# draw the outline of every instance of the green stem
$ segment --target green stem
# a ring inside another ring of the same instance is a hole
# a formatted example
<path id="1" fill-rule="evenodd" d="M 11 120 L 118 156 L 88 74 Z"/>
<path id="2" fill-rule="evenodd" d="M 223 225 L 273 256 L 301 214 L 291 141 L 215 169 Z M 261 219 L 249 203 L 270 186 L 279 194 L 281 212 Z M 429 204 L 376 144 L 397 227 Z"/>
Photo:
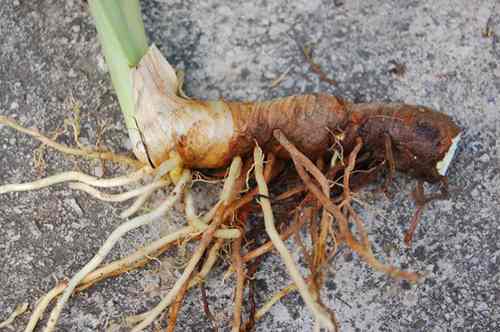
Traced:
<path id="1" fill-rule="evenodd" d="M 129 132 L 137 129 L 134 117 L 135 112 L 132 89 L 132 82 L 130 76 L 130 68 L 137 65 L 148 49 L 148 41 L 145 32 L 140 10 L 139 0 L 89 0 L 90 11 L 95 20 L 98 35 L 109 70 L 111 75 L 112 83 L 117 94 L 123 115 Z"/>

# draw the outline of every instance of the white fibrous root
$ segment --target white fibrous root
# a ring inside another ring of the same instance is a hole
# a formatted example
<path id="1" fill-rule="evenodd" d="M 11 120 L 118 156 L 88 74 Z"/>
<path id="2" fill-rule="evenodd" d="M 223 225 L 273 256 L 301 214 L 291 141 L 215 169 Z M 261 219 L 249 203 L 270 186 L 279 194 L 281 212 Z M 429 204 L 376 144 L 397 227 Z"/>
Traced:
<path id="1" fill-rule="evenodd" d="M 136 182 L 145 176 L 145 175 L 152 170 L 148 167 L 144 167 L 135 172 L 131 173 L 131 174 L 119 177 L 107 179 L 101 179 L 79 172 L 71 171 L 62 173 L 31 182 L 18 184 L 9 184 L 0 186 L 0 194 L 11 192 L 27 191 L 36 190 L 64 182 L 80 182 L 91 186 L 107 188 L 121 186 Z"/>
<path id="2" fill-rule="evenodd" d="M 165 175 L 173 169 L 177 167 L 181 162 L 179 154 L 173 153 L 172 157 L 162 163 L 155 171 L 156 172 L 154 176 L 153 182 L 157 182 L 161 179 L 165 177 Z M 132 205 L 121 213 L 120 217 L 125 219 L 131 216 L 137 212 L 145 203 L 150 196 L 154 191 L 156 189 L 149 189 L 143 193 L 136 199 Z M 176 166 L 172 166 L 173 163 Z M 165 181 L 169 181 L 166 178 Z"/>
<path id="3" fill-rule="evenodd" d="M 157 189 L 168 185 L 170 181 L 164 180 L 159 180 L 161 181 L 154 182 L 142 187 L 140 187 L 130 191 L 118 194 L 113 194 L 105 193 L 94 188 L 86 184 L 82 183 L 75 182 L 68 185 L 71 189 L 83 191 L 87 193 L 93 197 L 103 201 L 112 202 L 120 202 L 125 201 L 143 194 L 145 193 L 152 192 Z"/>
<path id="4" fill-rule="evenodd" d="M 143 207 L 147 200 L 153 192 L 155 190 L 150 190 L 140 195 L 134 202 L 130 207 L 120 213 L 120 217 L 124 219 L 126 219 L 130 217 L 136 213 L 141 207 Z"/>

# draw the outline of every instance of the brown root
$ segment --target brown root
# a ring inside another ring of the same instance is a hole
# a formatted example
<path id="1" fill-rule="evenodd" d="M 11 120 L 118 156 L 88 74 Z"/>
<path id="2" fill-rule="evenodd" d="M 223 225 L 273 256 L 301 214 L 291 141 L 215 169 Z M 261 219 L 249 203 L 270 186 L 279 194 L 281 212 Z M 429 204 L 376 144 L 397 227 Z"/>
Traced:
<path id="1" fill-rule="evenodd" d="M 241 248 L 241 238 L 236 238 L 238 239 L 233 240 L 232 249 L 232 263 L 235 270 L 236 276 L 236 283 L 234 299 L 233 317 L 233 321 L 232 332 L 239 332 L 241 324 L 242 319 L 241 314 L 242 312 L 243 294 L 245 279 L 245 273 L 244 273 L 242 260 L 240 252 Z"/>
<path id="2" fill-rule="evenodd" d="M 412 195 L 415 201 L 416 206 L 416 210 L 411 220 L 409 228 L 406 232 L 404 236 L 404 242 L 406 246 L 410 247 L 412 242 L 413 236 L 420 221 L 421 216 L 426 205 L 430 202 L 434 200 L 438 200 L 447 199 L 449 195 L 448 192 L 448 187 L 447 178 L 443 178 L 442 181 L 441 193 L 426 196 L 424 192 L 423 183 L 422 181 L 417 181 L 417 185 Z"/>
<path id="3" fill-rule="evenodd" d="M 209 306 L 208 300 L 206 292 L 206 289 L 203 283 L 200 283 L 199 286 L 200 287 L 201 299 L 204 312 L 208 319 L 212 322 L 213 326 L 215 332 L 218 331 L 218 325 L 217 321 L 215 317 L 211 312 Z"/>
<path id="4" fill-rule="evenodd" d="M 313 52 L 311 47 L 303 47 L 302 50 L 305 58 L 311 68 L 311 71 L 317 75 L 321 81 L 323 81 L 331 85 L 337 85 L 337 82 L 333 79 L 329 78 L 326 73 L 322 70 L 321 66 L 313 60 L 312 55 Z"/>
<path id="5" fill-rule="evenodd" d="M 383 186 L 383 190 L 387 197 L 391 199 L 392 195 L 389 190 L 389 188 L 393 180 L 396 170 L 396 163 L 394 157 L 392 143 L 391 139 L 389 135 L 385 135 L 385 160 L 387 164 L 388 173 L 385 182 Z"/>
<path id="6" fill-rule="evenodd" d="M 185 282 L 179 291 L 172 306 L 170 307 L 169 314 L 169 318 L 168 320 L 166 332 L 174 332 L 176 324 L 178 313 L 181 307 L 187 291 L 189 282 Z"/>
<path id="7" fill-rule="evenodd" d="M 321 186 L 321 188 L 325 188 L 326 178 L 316 166 L 304 155 L 279 131 L 275 131 L 275 137 L 285 148 L 290 154 L 295 165 L 296 169 L 304 183 L 321 203 L 325 209 L 333 215 L 338 225 L 340 238 L 369 265 L 376 270 L 385 273 L 394 278 L 399 279 L 403 279 L 415 283 L 422 277 L 419 273 L 402 271 L 393 266 L 385 265 L 376 258 L 373 253 L 363 223 L 354 211 L 350 206 L 351 195 L 349 189 L 349 181 L 355 162 L 355 158 L 362 145 L 358 142 L 349 159 L 349 164 L 346 168 L 344 174 L 344 200 L 339 205 L 335 205 L 324 193 L 325 189 L 322 190 L 317 186 L 306 172 L 306 170 L 311 173 Z M 348 219 L 341 210 L 339 206 L 346 206 L 354 217 L 358 231 L 361 235 L 361 243 L 355 238 L 348 226 Z"/>
<path id="8" fill-rule="evenodd" d="M 255 298 L 255 281 L 254 276 L 260 263 L 260 257 L 251 263 L 250 263 L 247 269 L 248 291 L 248 303 L 250 307 L 249 312 L 249 317 L 243 326 L 242 331 L 253 331 L 255 324 L 256 305 Z"/>

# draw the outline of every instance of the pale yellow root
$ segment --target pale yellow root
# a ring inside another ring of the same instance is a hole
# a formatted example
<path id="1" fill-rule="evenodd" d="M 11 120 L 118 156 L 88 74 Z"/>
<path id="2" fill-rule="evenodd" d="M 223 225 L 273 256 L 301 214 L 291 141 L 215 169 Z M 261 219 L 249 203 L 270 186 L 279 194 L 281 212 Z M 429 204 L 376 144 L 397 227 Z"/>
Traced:
<path id="1" fill-rule="evenodd" d="M 264 198 L 269 196 L 268 188 L 263 175 L 263 154 L 261 149 L 257 146 L 254 150 L 255 171 L 255 175 L 261 197 L 260 203 L 264 216 L 265 228 L 268 235 L 276 249 L 282 258 L 290 276 L 296 285 L 299 292 L 306 305 L 311 312 L 316 321 L 320 322 L 322 326 L 330 330 L 334 330 L 334 325 L 327 311 L 315 300 L 313 295 L 311 294 L 292 257 L 281 238 L 274 225 L 274 218 L 271 205 L 268 199 Z"/>
<path id="2" fill-rule="evenodd" d="M 148 313 L 149 312 L 145 312 L 140 314 L 128 316 L 125 319 L 126 326 L 130 328 L 144 320 L 147 317 Z"/>
<path id="3" fill-rule="evenodd" d="M 120 217 L 124 219 L 126 219 L 132 216 L 133 215 L 143 206 L 150 196 L 154 191 L 155 190 L 151 190 L 144 193 L 138 197 L 130 207 L 120 213 Z"/>
<path id="4" fill-rule="evenodd" d="M 219 202 L 207 213 L 201 218 L 197 216 L 194 206 L 194 201 L 190 190 L 186 190 L 185 195 L 185 209 L 186 217 L 191 226 L 195 227 L 198 231 L 203 232 L 207 230 L 209 226 L 207 223 L 213 219 L 220 205 L 227 204 L 233 200 L 235 195 L 234 188 L 236 184 L 236 179 L 240 176 L 242 165 L 242 159 L 239 157 L 235 157 L 231 165 L 228 177 L 226 179 L 220 197 Z M 220 229 L 215 232 L 214 236 L 223 239 L 233 239 L 241 236 L 240 230 L 230 228 L 232 229 Z"/>
<path id="5" fill-rule="evenodd" d="M 27 191 L 36 190 L 60 183 L 71 181 L 81 182 L 91 186 L 107 188 L 126 185 L 137 181 L 144 177 L 147 173 L 152 171 L 149 167 L 145 167 L 128 175 L 118 177 L 114 178 L 104 179 L 97 178 L 80 172 L 73 171 L 61 173 L 28 183 L 14 184 L 9 184 L 0 186 L 0 194 L 11 192 Z"/>
<path id="6" fill-rule="evenodd" d="M 57 323 L 60 314 L 64 306 L 76 287 L 86 275 L 93 271 L 104 259 L 121 237 L 131 230 L 147 224 L 163 216 L 173 205 L 180 197 L 186 185 L 191 178 L 190 172 L 185 169 L 183 176 L 179 181 L 170 197 L 161 205 L 153 211 L 130 220 L 120 226 L 111 234 L 95 256 L 69 281 L 68 286 L 62 295 L 59 299 L 50 316 L 46 327 L 44 331 L 49 332 L 53 331 Z"/>
<path id="7" fill-rule="evenodd" d="M 224 239 L 218 239 L 213 245 L 210 249 L 208 253 L 207 257 L 202 267 L 196 276 L 192 278 L 189 284 L 188 289 L 189 289 L 203 282 L 208 274 L 211 270 L 215 264 L 218 258 L 219 249 L 220 250 L 224 243 Z"/>
<path id="8" fill-rule="evenodd" d="M 231 165 L 228 177 L 226 179 L 218 202 L 203 216 L 201 218 L 197 216 L 194 207 L 194 201 L 191 193 L 188 189 L 185 193 L 185 212 L 189 223 L 194 227 L 201 232 L 206 230 L 209 227 L 208 224 L 214 217 L 220 206 L 224 204 L 227 204 L 233 200 L 236 194 L 234 188 L 236 184 L 236 180 L 241 172 L 242 165 L 242 161 L 240 157 L 235 157 Z M 215 237 L 225 239 L 233 239 L 241 236 L 240 230 L 236 229 L 220 229 L 215 232 Z"/>
<path id="9" fill-rule="evenodd" d="M 23 314 L 27 309 L 28 307 L 28 303 L 23 303 L 21 304 L 16 306 L 15 310 L 11 313 L 7 319 L 2 322 L 0 322 L 0 329 L 5 328 L 9 328 L 14 329 L 11 325 L 14 321 L 16 317 Z"/>
<path id="10" fill-rule="evenodd" d="M 37 303 L 35 308 L 25 329 L 25 332 L 31 332 L 35 329 L 38 322 L 45 311 L 47 307 L 53 299 L 63 292 L 67 286 L 67 282 L 59 284 L 43 296 Z"/>
<path id="11" fill-rule="evenodd" d="M 258 309 L 255 314 L 255 319 L 258 320 L 262 318 L 272 307 L 275 304 L 285 296 L 290 293 L 296 290 L 297 290 L 297 286 L 294 284 L 296 283 L 292 283 L 286 287 L 282 289 L 278 292 L 274 294 L 271 298 L 267 300 L 267 302 Z"/>
<path id="12" fill-rule="evenodd" d="M 120 217 L 125 219 L 131 216 L 137 212 L 144 204 L 152 193 L 153 193 L 155 189 L 151 189 L 143 193 L 136 199 L 132 205 L 121 213 Z M 177 165 L 181 163 L 180 158 L 177 154 L 173 154 L 172 157 L 162 163 L 155 171 L 155 175 L 153 181 L 154 182 L 160 181 L 171 169 L 170 163 L 177 163 Z"/>
<path id="13" fill-rule="evenodd" d="M 234 189 L 236 185 L 236 180 L 240 175 L 243 164 L 241 157 L 234 157 L 229 170 L 229 173 L 224 183 L 222 192 L 220 196 L 220 200 L 223 204 L 227 204 L 234 199 L 234 196 L 238 193 L 235 193 Z"/>
<path id="14" fill-rule="evenodd" d="M 133 332 L 141 331 L 149 325 L 170 305 L 184 285 L 188 281 L 190 277 L 211 241 L 218 227 L 223 221 L 223 213 L 219 213 L 218 213 L 212 223 L 204 233 L 200 242 L 180 277 L 169 292 L 153 309 L 149 310 L 144 319 L 131 330 Z M 242 162 L 240 157 L 234 158 L 229 171 L 229 175 L 226 182 L 235 182 L 240 175 Z M 232 191 L 234 187 L 234 183 L 228 183 L 230 184 L 225 184 L 223 192 L 221 194 L 221 199 L 224 203 L 221 207 L 221 212 L 223 212 L 225 205 L 230 203 L 230 200 L 233 196 Z"/>
<path id="15" fill-rule="evenodd" d="M 203 232 L 208 229 L 209 225 L 196 215 L 194 208 L 194 204 L 192 195 L 190 190 L 186 190 L 185 195 L 185 209 L 186 217 L 190 225 L 194 227 L 198 231 Z M 241 237 L 241 231 L 235 228 L 230 229 L 220 229 L 215 232 L 214 236 L 218 238 L 225 239 L 233 239 Z"/>
<path id="16" fill-rule="evenodd" d="M 313 332 L 321 332 L 321 324 L 317 321 L 315 321 L 314 324 L 313 328 Z"/>
<path id="17" fill-rule="evenodd" d="M 123 193 L 117 194 L 111 194 L 103 192 L 98 190 L 93 187 L 83 183 L 74 182 L 69 184 L 68 187 L 75 190 L 79 190 L 85 192 L 91 196 L 95 198 L 103 201 L 112 202 L 122 202 L 146 193 L 168 185 L 169 181 L 165 180 L 161 180 Z"/>
<path id="18" fill-rule="evenodd" d="M 273 245 L 271 241 L 269 241 L 264 244 L 249 252 L 242 257 L 243 263 L 247 263 L 252 260 L 256 259 L 256 258 L 269 252 L 273 249 L 272 245 Z M 287 240 L 291 236 L 297 232 L 304 224 L 306 219 L 302 217 L 299 221 L 295 222 L 288 227 L 280 236 L 283 241 Z M 224 274 L 226 278 L 230 276 L 234 271 L 234 267 L 230 266 Z"/>
<path id="19" fill-rule="evenodd" d="M 58 143 L 51 139 L 43 135 L 36 130 L 26 128 L 19 125 L 14 121 L 4 116 L 0 116 L 0 124 L 4 124 L 18 131 L 29 135 L 40 141 L 50 147 L 63 153 L 80 156 L 90 159 L 108 160 L 137 168 L 144 167 L 143 163 L 135 159 L 127 157 L 128 156 L 119 155 L 109 152 L 102 152 L 84 148 L 80 149 L 68 147 L 68 146 Z"/>
<path id="20" fill-rule="evenodd" d="M 222 204 L 223 203 L 222 201 L 218 201 L 205 215 L 200 218 L 202 222 L 206 224 L 212 220 L 215 216 L 219 208 Z"/>

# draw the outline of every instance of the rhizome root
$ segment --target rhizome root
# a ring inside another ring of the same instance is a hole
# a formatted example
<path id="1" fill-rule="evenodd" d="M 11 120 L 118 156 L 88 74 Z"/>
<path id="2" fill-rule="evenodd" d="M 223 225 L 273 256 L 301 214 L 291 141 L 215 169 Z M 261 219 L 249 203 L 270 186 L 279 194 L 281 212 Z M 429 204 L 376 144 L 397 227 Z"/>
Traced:
<path id="1" fill-rule="evenodd" d="M 283 162 L 269 151 L 266 157 L 260 147 L 256 145 L 253 155 L 244 160 L 239 157 L 234 158 L 229 168 L 219 200 L 206 214 L 199 216 L 196 212 L 190 186 L 194 177 L 189 169 L 183 169 L 181 159 L 175 154 L 156 169 L 142 165 L 136 160 L 109 152 L 101 152 L 83 148 L 73 148 L 60 144 L 36 131 L 22 127 L 6 117 L 0 116 L 0 123 L 32 136 L 44 144 L 61 152 L 93 159 L 109 160 L 137 168 L 130 174 L 110 179 L 100 179 L 78 172 L 65 172 L 32 182 L 0 186 L 0 193 L 35 190 L 67 181 L 70 188 L 83 191 L 100 200 L 112 202 L 136 199 L 121 215 L 126 221 L 113 231 L 93 258 L 70 279 L 59 283 L 42 297 L 31 310 L 31 317 L 24 331 L 33 331 L 51 303 L 55 301 L 44 331 L 54 331 L 60 315 L 70 297 L 100 281 L 144 266 L 153 259 L 186 241 L 197 243 L 183 272 L 166 296 L 152 309 L 128 319 L 133 331 L 141 331 L 164 314 L 168 325 L 167 331 L 173 331 L 184 298 L 192 287 L 200 287 L 203 301 L 203 310 L 216 330 L 219 324 L 210 310 L 203 281 L 221 258 L 221 250 L 227 242 L 231 244 L 230 267 L 225 275 L 234 274 L 234 287 L 232 331 L 251 331 L 255 325 L 275 303 L 292 291 L 298 291 L 315 321 L 315 329 L 325 328 L 331 331 L 338 330 L 338 323 L 333 310 L 322 304 L 321 295 L 325 268 L 338 251 L 339 246 L 346 245 L 371 267 L 394 278 L 416 283 L 421 277 L 418 273 L 404 271 L 380 261 L 374 254 L 363 222 L 351 204 L 354 199 L 350 182 L 359 160 L 358 154 L 364 142 L 358 140 L 356 147 L 346 158 L 335 154 L 333 163 L 315 163 L 299 151 L 281 131 L 275 130 L 273 134 L 280 147 L 288 152 L 302 184 L 275 197 L 270 197 L 268 184 L 283 173 Z M 186 225 L 118 260 L 107 263 L 103 262 L 116 243 L 129 231 L 165 217 L 166 212 L 179 201 L 184 201 Z M 278 291 L 257 309 L 254 297 L 256 290 L 252 281 L 260 262 L 267 253 L 279 255 L 290 276 L 292 283 Z M 153 192 L 171 184 L 175 185 L 169 196 L 150 212 L 135 216 Z M 293 239 L 302 253 L 309 268 L 307 277 L 301 274 L 296 263 L 284 243 L 289 238 Z M 150 183 L 120 194 L 109 194 L 95 188 L 119 187 L 144 180 L 148 174 L 153 179 Z M 277 207 L 290 200 L 293 205 L 289 213 L 290 224 L 282 223 L 281 227 L 276 227 L 274 215 Z M 264 220 L 264 229 L 248 218 L 249 213 L 260 205 Z M 313 241 L 309 249 L 301 238 L 306 232 Z M 256 240 L 264 232 L 269 240 L 258 246 Z M 332 186 L 342 191 L 332 196 Z M 419 202 L 419 210 L 425 203 L 422 197 Z M 423 196 L 421 187 L 415 195 Z M 248 287 L 248 299 L 243 298 Z"/>

